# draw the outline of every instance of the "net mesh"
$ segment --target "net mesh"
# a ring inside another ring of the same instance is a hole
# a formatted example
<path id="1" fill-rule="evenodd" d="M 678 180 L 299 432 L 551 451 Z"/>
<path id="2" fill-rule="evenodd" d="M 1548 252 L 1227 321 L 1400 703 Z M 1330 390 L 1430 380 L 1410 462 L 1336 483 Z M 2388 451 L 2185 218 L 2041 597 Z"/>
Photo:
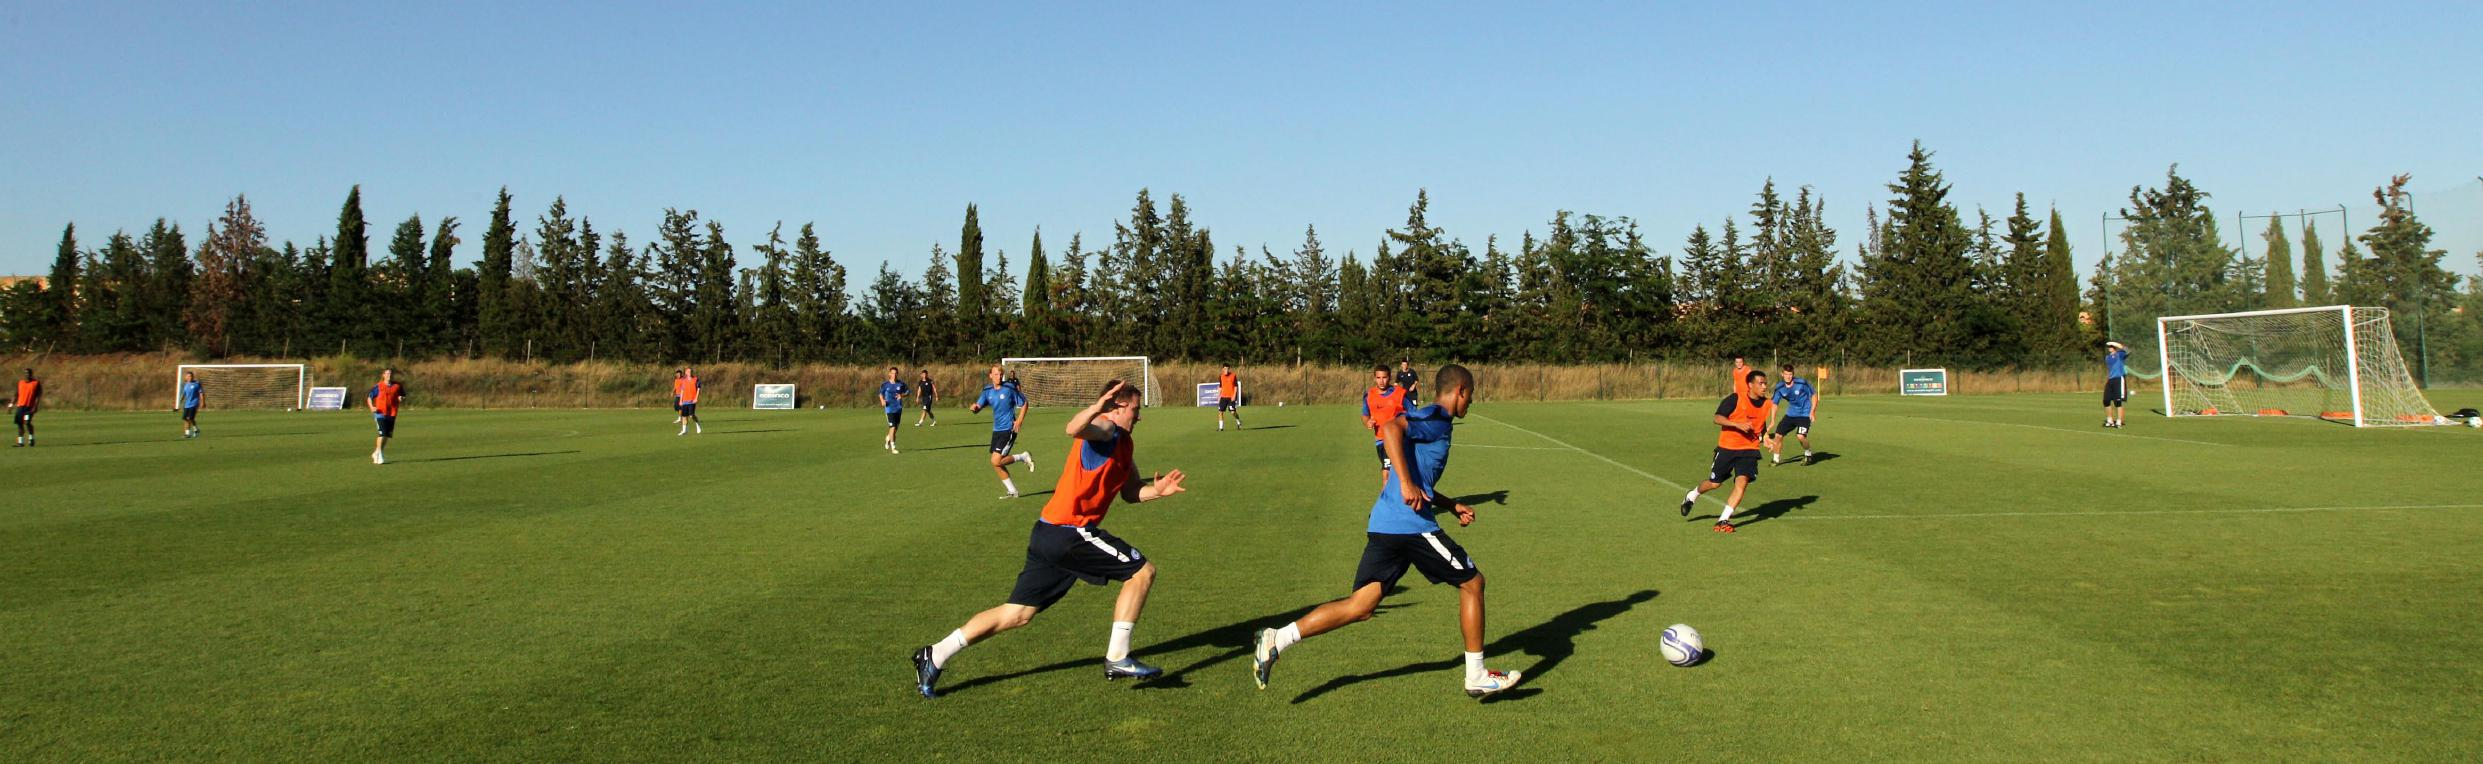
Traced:
<path id="1" fill-rule="evenodd" d="M 194 373 L 202 386 L 201 408 L 213 410 L 257 409 L 291 410 L 301 406 L 305 378 L 304 369 L 301 365 L 255 366 L 183 365 L 178 371 Z M 176 383 L 174 399 L 177 404 L 179 391 Z"/>
<path id="2" fill-rule="evenodd" d="M 2352 308 L 2350 326 L 2344 309 L 2260 315 L 2204 316 L 2165 320 L 2163 327 L 2172 415 L 2265 415 L 2322 417 L 2364 425 L 2413 425 L 2434 423 L 2437 414 L 2414 383 L 2400 354 L 2385 308 Z M 2359 415 L 2355 414 L 2354 386 L 2357 376 L 2361 394 Z M 2348 331 L 2354 338 L 2349 352 Z"/>
<path id="3" fill-rule="evenodd" d="M 1117 379 L 1143 388 L 1146 406 L 1161 405 L 1161 393 L 1152 377 L 1149 361 L 1144 357 L 1108 358 L 1005 358 L 1002 362 L 1004 372 L 1019 380 L 1021 392 L 1031 405 L 1082 407 L 1095 401 L 1108 381 Z"/>

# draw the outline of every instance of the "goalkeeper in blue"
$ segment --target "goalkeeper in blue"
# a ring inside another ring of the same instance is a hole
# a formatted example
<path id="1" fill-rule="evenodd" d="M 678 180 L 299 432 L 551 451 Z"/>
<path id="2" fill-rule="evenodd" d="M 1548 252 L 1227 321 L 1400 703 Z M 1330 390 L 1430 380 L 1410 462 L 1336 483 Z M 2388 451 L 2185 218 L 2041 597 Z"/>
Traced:
<path id="1" fill-rule="evenodd" d="M 1782 414 L 1769 441 L 1772 463 L 1782 465 L 1781 448 L 1785 437 L 1789 435 L 1798 439 L 1803 447 L 1802 462 L 1806 466 L 1812 463 L 1814 455 L 1808 435 L 1812 427 L 1817 392 L 1811 383 L 1797 376 L 1793 365 L 1785 364 L 1780 371 L 1780 381 L 1775 387 L 1771 400 Z"/>

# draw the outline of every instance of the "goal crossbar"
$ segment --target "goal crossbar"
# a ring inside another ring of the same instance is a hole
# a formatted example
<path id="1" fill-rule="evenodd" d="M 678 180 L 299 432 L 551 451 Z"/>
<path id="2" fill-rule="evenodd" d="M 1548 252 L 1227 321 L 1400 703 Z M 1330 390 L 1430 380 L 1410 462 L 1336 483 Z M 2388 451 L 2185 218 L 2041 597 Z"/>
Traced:
<path id="1" fill-rule="evenodd" d="M 1074 405 L 1092 401 L 1101 382 L 1110 379 L 1119 379 L 1142 388 L 1144 405 L 1153 406 L 1161 405 L 1162 397 L 1152 373 L 1151 359 L 1146 356 L 1089 356 L 1085 357 L 1004 357 L 999 361 L 1002 367 L 1021 381 L 1021 391 L 1033 405 Z"/>
<path id="2" fill-rule="evenodd" d="M 2158 352 L 2164 374 L 2162 388 L 2164 412 L 2167 417 L 2230 415 L 2315 417 L 2346 422 L 2358 427 L 2434 424 L 2439 417 L 2408 373 L 2386 308 L 2335 305 L 2160 317 L 2157 321 Z"/>
<path id="3" fill-rule="evenodd" d="M 177 409 L 181 403 L 181 387 L 187 375 L 193 372 L 199 373 L 205 400 L 201 402 L 211 408 L 276 408 L 299 411 L 307 408 L 309 389 L 306 364 L 262 363 L 240 363 L 236 364 L 179 364 L 173 379 L 172 404 Z"/>

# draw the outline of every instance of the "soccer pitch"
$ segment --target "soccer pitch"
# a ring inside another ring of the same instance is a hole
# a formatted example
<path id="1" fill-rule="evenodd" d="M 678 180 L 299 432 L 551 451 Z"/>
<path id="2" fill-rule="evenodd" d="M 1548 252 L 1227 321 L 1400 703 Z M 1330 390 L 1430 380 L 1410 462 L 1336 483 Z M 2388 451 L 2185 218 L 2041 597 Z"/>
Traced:
<path id="1" fill-rule="evenodd" d="M 2104 431 L 2091 394 L 1943 398 L 1827 397 L 1818 410 L 1818 464 L 1764 468 L 1729 536 L 1676 514 L 1682 484 L 1702 476 L 1715 438 L 1711 401 L 1479 403 L 1461 426 L 1443 488 L 1481 510 L 1474 527 L 1450 530 L 1488 575 L 1492 666 L 1525 671 L 1521 687 L 1480 704 L 1460 692 L 1455 592 L 1411 575 L 1374 620 L 1306 641 L 1286 655 L 1267 691 L 1250 681 L 1250 635 L 1347 591 L 1378 480 L 1369 434 L 1350 407 L 1251 407 L 1246 430 L 1217 432 L 1208 409 L 1153 408 L 1136 433 L 1140 469 L 1187 471 L 1187 494 L 1117 509 L 1105 524 L 1161 566 L 1135 650 L 1169 676 L 1143 685 L 1101 678 L 1111 590 L 1083 585 L 1028 627 L 973 646 L 950 663 L 939 700 L 917 698 L 907 655 L 1008 594 L 1043 495 L 1005 502 L 985 461 L 988 419 L 948 408 L 939 427 L 901 429 L 902 454 L 883 453 L 876 411 L 710 411 L 704 436 L 676 437 L 663 411 L 406 411 L 386 467 L 369 464 L 370 423 L 362 414 L 206 412 L 202 440 L 182 441 L 172 413 L 44 413 L 41 447 L 9 451 L 0 521 L 0 760 L 1442 760 L 1480 756 L 1556 760 L 2477 760 L 2483 751 L 2472 709 L 2483 681 L 2483 483 L 2473 467 L 2483 436 L 2465 428 L 2365 431 L 2308 421 L 2132 419 L 2130 428 Z M 1064 459 L 1063 408 L 1038 408 L 1020 442 L 1040 467 L 1019 488 L 1047 494 Z M 1715 658 L 1687 670 L 1661 660 L 1656 634 L 1677 621 L 1702 630 Z M 2477 391 L 2434 391 L 2440 410 L 2483 404 Z"/>

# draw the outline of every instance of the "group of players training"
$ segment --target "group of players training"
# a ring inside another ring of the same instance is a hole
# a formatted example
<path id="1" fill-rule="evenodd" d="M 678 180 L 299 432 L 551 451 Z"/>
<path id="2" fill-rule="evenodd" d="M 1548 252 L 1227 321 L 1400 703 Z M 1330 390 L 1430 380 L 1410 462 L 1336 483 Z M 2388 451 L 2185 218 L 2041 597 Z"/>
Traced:
<path id="1" fill-rule="evenodd" d="M 1518 685 L 1522 673 L 1485 667 L 1485 579 L 1474 561 L 1437 521 L 1444 512 L 1462 528 L 1476 520 L 1476 509 L 1440 493 L 1456 420 L 1466 417 L 1478 393 L 1476 377 L 1460 364 L 1438 369 L 1429 405 L 1415 405 L 1416 374 L 1402 362 L 1395 375 L 1379 366 L 1363 399 L 1363 419 L 1373 433 L 1383 478 L 1369 512 L 1365 544 L 1348 596 L 1317 605 L 1295 621 L 1257 631 L 1252 648 L 1253 682 L 1265 690 L 1280 658 L 1302 641 L 1369 618 L 1410 567 L 1434 583 L 1457 587 L 1464 654 L 1462 687 L 1470 697 L 1485 698 Z M 1163 675 L 1162 669 L 1136 660 L 1130 645 L 1158 569 L 1134 546 L 1101 526 L 1115 501 L 1142 503 L 1183 493 L 1184 474 L 1177 469 L 1145 477 L 1135 462 L 1134 430 L 1142 418 L 1143 391 L 1117 380 L 1106 383 L 1095 401 L 1070 416 L 1063 431 L 1073 441 L 1054 492 L 1030 530 L 1024 566 L 1005 602 L 975 614 L 944 637 L 912 653 L 919 695 L 934 699 L 942 671 L 968 646 L 1026 624 L 1081 582 L 1120 582 L 1102 666 L 1106 679 L 1152 679 Z M 1722 434 L 1708 478 L 1682 502 L 1684 516 L 1699 494 L 1732 482 L 1732 493 L 1715 529 L 1732 533 L 1730 517 L 1756 471 L 1761 447 L 1780 452 L 1785 434 L 1802 441 L 1806 463 L 1812 454 L 1808 436 L 1817 391 L 1788 365 L 1771 391 L 1763 373 L 1735 359 L 1733 392 L 1721 403 L 1714 419 Z M 1024 422 L 1023 397 L 997 366 L 974 409 L 994 408 L 993 466 L 1009 486 L 1003 455 Z M 880 397 L 889 417 L 891 452 L 906 389 L 892 366 Z M 1227 411 L 1239 422 L 1237 377 L 1228 365 L 1219 376 L 1219 431 Z M 1779 401 L 1785 414 L 1771 435 L 1766 429 Z M 1019 453 L 1006 460 L 1033 462 Z"/>

